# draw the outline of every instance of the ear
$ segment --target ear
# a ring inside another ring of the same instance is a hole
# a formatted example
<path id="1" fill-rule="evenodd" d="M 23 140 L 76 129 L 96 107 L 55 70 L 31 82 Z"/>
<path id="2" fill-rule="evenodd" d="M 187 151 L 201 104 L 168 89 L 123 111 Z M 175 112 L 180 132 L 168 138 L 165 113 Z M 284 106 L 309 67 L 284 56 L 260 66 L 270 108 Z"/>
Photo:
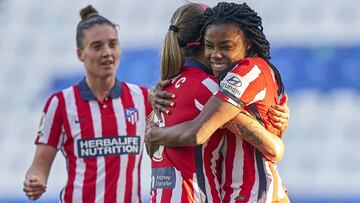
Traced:
<path id="1" fill-rule="evenodd" d="M 79 60 L 83 62 L 84 60 L 84 58 L 83 53 L 81 49 L 77 48 L 77 56 Z"/>
<path id="2" fill-rule="evenodd" d="M 246 46 L 245 44 L 246 50 L 247 51 L 248 51 L 252 48 L 252 44 L 251 43 L 249 40 L 246 40 Z"/>

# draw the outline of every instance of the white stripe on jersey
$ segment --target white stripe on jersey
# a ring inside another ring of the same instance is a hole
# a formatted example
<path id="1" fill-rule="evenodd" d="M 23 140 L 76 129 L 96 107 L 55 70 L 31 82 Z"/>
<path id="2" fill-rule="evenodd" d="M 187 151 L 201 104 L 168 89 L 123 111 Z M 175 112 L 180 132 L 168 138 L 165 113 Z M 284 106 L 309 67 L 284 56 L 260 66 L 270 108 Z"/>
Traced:
<path id="1" fill-rule="evenodd" d="M 117 202 L 124 202 L 125 193 L 126 177 L 126 168 L 128 161 L 128 156 L 124 155 L 118 157 L 120 157 L 120 167 L 119 165 L 120 171 L 117 186 L 116 196 L 117 198 Z M 113 106 L 115 114 L 117 124 L 118 128 L 118 134 L 121 135 L 126 135 L 126 121 L 124 113 L 124 108 L 122 102 L 120 98 L 115 98 L 117 99 L 113 99 Z"/>
<path id="2" fill-rule="evenodd" d="M 205 107 L 196 99 L 194 100 L 195 106 L 199 111 L 203 111 L 201 110 Z"/>
<path id="3" fill-rule="evenodd" d="M 283 187 L 282 179 L 281 179 L 279 174 L 278 171 L 277 166 L 274 162 L 273 165 L 276 171 L 277 171 L 278 177 L 277 175 L 278 179 L 278 190 L 277 188 L 278 194 L 278 198 L 281 199 L 285 198 L 286 196 L 285 189 Z"/>
<path id="4" fill-rule="evenodd" d="M 139 86 L 127 83 L 126 83 L 130 89 L 130 93 L 133 99 L 134 106 L 138 111 L 138 112 L 135 116 L 139 115 L 139 119 L 135 118 L 137 119 L 136 126 L 136 135 L 143 135 L 145 134 L 146 118 L 146 114 L 144 106 L 144 102 L 145 102 L 143 93 Z M 137 196 L 138 188 L 139 177 L 138 174 L 139 168 L 138 166 L 140 161 L 141 155 L 142 157 L 143 146 L 140 146 L 140 156 L 135 157 L 135 162 L 133 174 L 132 173 L 133 177 L 132 193 L 133 191 L 132 198 L 132 202 L 139 202 L 138 195 Z M 140 136 L 140 143 L 144 143 L 144 136 Z"/>
<path id="5" fill-rule="evenodd" d="M 269 189 L 266 191 L 266 195 L 265 202 L 267 203 L 271 203 L 273 198 L 274 188 L 274 180 L 271 179 L 274 178 L 272 175 L 271 171 L 269 167 L 269 162 L 265 162 L 264 160 L 265 173 L 267 178 L 266 177 L 267 184 L 266 188 Z"/>
<path id="6" fill-rule="evenodd" d="M 174 203 L 179 203 L 181 200 L 182 195 L 183 191 L 185 193 L 187 192 L 182 190 L 182 185 L 183 179 L 181 174 L 180 171 L 179 171 L 175 169 L 175 173 L 176 177 L 175 188 L 172 190 L 171 201 L 169 202 Z M 162 190 L 161 188 L 160 190 Z M 158 189 L 157 191 L 159 191 Z M 161 202 L 160 200 L 159 202 Z"/>
<path id="7" fill-rule="evenodd" d="M 247 105 L 249 105 L 255 102 L 260 101 L 264 99 L 265 99 L 266 94 L 266 90 L 268 89 L 265 88 L 259 92 L 258 93 L 253 100 L 254 101 L 252 101 Z"/>
<path id="8" fill-rule="evenodd" d="M 234 189 L 232 195 L 231 193 L 230 199 L 231 201 L 236 199 L 240 192 L 240 187 L 243 183 L 243 175 L 244 155 L 244 151 L 242 145 L 242 139 L 236 136 L 236 141 L 235 155 L 233 163 L 234 163 L 232 173 L 232 183 L 231 187 Z"/>
<path id="9" fill-rule="evenodd" d="M 73 184 L 74 186 L 72 198 L 73 203 L 74 202 L 82 202 L 82 191 L 84 176 L 85 168 L 85 164 L 83 159 L 77 157 L 78 153 L 77 146 L 77 140 L 81 138 L 80 133 L 81 132 L 80 125 L 78 125 L 75 121 L 78 117 L 76 104 L 75 97 L 74 89 L 75 88 L 71 87 L 64 90 L 63 91 L 68 122 L 69 122 L 70 130 L 71 135 L 67 135 L 73 137 L 74 143 L 73 141 L 74 153 L 76 160 L 75 179 Z"/>
<path id="10" fill-rule="evenodd" d="M 214 95 L 218 92 L 219 88 L 218 84 L 216 82 L 209 78 L 207 78 L 203 80 L 202 83 L 205 87 L 207 87 L 208 90 Z M 202 104 L 197 100 L 195 98 L 194 103 L 195 101 L 195 106 L 198 110 L 202 111 L 202 108 L 203 110 L 205 104 Z"/>
<path id="11" fill-rule="evenodd" d="M 41 130 L 43 134 L 40 136 L 39 137 L 39 142 L 44 143 L 48 143 L 49 138 L 50 136 L 51 130 L 53 123 L 56 111 L 56 107 L 57 108 L 59 104 L 59 100 L 58 98 L 54 96 L 51 100 L 50 104 L 49 104 L 47 112 L 45 113 L 45 117 L 43 118 L 42 119 L 44 123 L 44 127 L 43 129 L 39 129 Z"/>
<path id="12" fill-rule="evenodd" d="M 202 193 L 199 187 L 197 179 L 196 173 L 193 173 L 193 184 L 192 184 L 194 192 L 194 202 L 202 202 L 201 199 L 202 201 L 202 196 L 205 196 L 200 193 Z"/>
<path id="13" fill-rule="evenodd" d="M 218 92 L 219 88 L 219 85 L 213 80 L 209 78 L 206 78 L 206 79 L 202 81 L 202 85 L 203 83 L 212 93 L 214 95 Z"/>
<path id="14" fill-rule="evenodd" d="M 219 158 L 219 152 L 222 145 L 223 145 L 224 139 L 222 139 L 222 140 L 214 150 L 212 153 L 211 163 L 210 170 L 211 168 L 211 173 L 214 174 L 214 180 L 211 181 L 215 183 L 215 184 L 217 191 L 221 191 L 220 188 L 219 182 L 218 182 L 216 174 L 216 167 L 217 163 L 216 162 Z M 206 194 L 210 194 L 211 195 L 207 195 L 208 199 L 208 202 L 212 202 L 215 200 L 213 200 L 210 186 L 209 182 L 208 177 L 209 176 L 205 175 L 205 184 Z M 203 144 L 202 153 L 203 158 L 204 156 L 204 148 L 205 150 L 207 146 L 207 142 Z M 204 167 L 203 169 L 203 173 L 206 174 L 205 171 Z M 217 195 L 219 195 L 219 199 L 221 199 L 220 194 Z"/>
<path id="15" fill-rule="evenodd" d="M 97 162 L 97 168 L 96 189 L 95 202 L 97 202 L 101 200 L 104 200 L 105 192 L 105 174 L 106 176 L 105 167 L 105 159 L 103 156 L 99 156 L 96 158 Z M 92 118 L 94 134 L 95 139 L 96 138 L 101 138 L 102 136 L 102 125 L 101 114 L 98 102 L 95 100 L 91 100 L 90 102 L 89 100 L 90 111 Z"/>

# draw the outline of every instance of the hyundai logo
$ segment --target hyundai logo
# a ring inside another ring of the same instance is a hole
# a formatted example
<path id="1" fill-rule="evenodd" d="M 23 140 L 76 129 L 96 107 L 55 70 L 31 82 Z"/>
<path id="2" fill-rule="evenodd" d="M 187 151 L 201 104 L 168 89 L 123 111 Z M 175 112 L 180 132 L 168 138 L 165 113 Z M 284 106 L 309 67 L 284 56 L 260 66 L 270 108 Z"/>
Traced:
<path id="1" fill-rule="evenodd" d="M 235 76 L 231 76 L 227 78 L 226 81 L 230 84 L 236 87 L 240 87 L 242 84 L 241 80 L 239 80 L 241 79 Z"/>

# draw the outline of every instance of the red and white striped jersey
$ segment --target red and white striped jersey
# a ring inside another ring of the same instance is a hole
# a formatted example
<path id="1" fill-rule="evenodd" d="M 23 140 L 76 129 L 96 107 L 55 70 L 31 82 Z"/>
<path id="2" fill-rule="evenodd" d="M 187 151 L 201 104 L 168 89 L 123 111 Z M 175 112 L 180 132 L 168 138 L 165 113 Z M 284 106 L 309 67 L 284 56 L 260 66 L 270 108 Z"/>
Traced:
<path id="1" fill-rule="evenodd" d="M 219 177 L 222 158 L 220 152 L 223 145 L 224 135 L 223 131 L 216 131 L 206 143 L 202 145 L 193 147 L 165 147 L 161 146 L 152 159 L 152 183 L 151 201 L 164 203 L 171 202 L 221 202 Z M 170 85 L 165 88 L 166 91 L 174 93 L 176 97 L 174 100 L 176 107 L 172 109 L 170 115 L 163 115 L 163 126 L 169 126 L 186 121 L 191 120 L 198 115 L 209 98 L 219 90 L 215 78 L 204 71 L 209 71 L 205 66 L 194 60 L 187 60 L 182 70 L 181 74 L 172 80 Z"/>
<path id="2" fill-rule="evenodd" d="M 89 202 L 141 202 L 140 191 L 140 165 L 143 149 L 143 142 L 147 115 L 151 112 L 151 107 L 147 99 L 148 92 L 146 88 L 131 84 L 117 81 L 107 97 L 102 101 L 98 101 L 89 88 L 84 79 L 78 84 L 56 93 L 49 98 L 45 106 L 43 117 L 35 144 L 41 143 L 50 145 L 62 150 L 67 162 L 68 180 L 60 195 L 61 202 Z"/>
<path id="3" fill-rule="evenodd" d="M 226 140 L 224 150 L 224 158 L 222 176 L 222 192 L 223 202 L 270 202 L 279 200 L 285 198 L 286 194 L 277 170 L 275 164 L 265 159 L 260 152 L 247 142 L 229 132 L 226 134 Z M 278 103 L 278 97 L 277 93 L 278 87 L 272 70 L 267 62 L 259 57 L 254 57 L 250 58 L 246 58 L 237 64 L 225 77 L 220 84 L 220 89 L 216 96 L 225 100 L 236 106 L 244 108 L 254 115 L 270 132 L 276 133 L 275 129 L 270 123 L 266 114 L 270 106 Z"/>

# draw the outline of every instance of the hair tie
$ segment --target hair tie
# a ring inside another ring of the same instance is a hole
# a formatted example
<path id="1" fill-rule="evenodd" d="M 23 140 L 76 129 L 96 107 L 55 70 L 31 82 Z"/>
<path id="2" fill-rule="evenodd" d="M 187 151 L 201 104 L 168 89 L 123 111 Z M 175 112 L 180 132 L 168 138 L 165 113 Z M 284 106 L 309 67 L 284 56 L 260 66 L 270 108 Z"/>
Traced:
<path id="1" fill-rule="evenodd" d="M 171 31 L 175 32 L 176 34 L 179 30 L 179 28 L 174 25 L 170 25 L 168 30 Z"/>
<path id="2" fill-rule="evenodd" d="M 203 37 L 201 34 L 195 41 L 187 43 L 185 48 L 188 48 L 200 46 L 202 42 L 201 41 Z"/>
<path id="3" fill-rule="evenodd" d="M 209 6 L 205 4 L 199 3 L 198 4 L 203 10 L 204 12 L 208 7 L 209 9 Z"/>

